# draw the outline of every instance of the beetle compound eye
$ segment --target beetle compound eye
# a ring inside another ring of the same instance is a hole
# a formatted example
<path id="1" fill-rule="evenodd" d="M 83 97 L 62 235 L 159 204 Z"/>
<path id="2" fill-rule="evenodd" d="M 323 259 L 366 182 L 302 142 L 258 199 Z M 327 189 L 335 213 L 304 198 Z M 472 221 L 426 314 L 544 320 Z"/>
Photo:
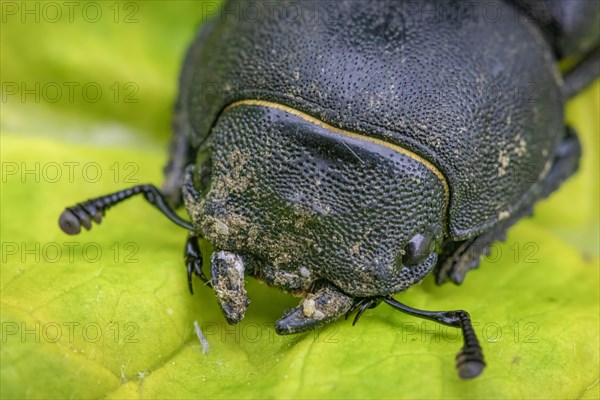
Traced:
<path id="1" fill-rule="evenodd" d="M 413 266 L 422 263 L 434 249 L 434 244 L 433 235 L 427 232 L 423 233 L 419 233 L 412 238 L 404 248 L 404 253 L 402 257 L 402 264 L 405 266 Z"/>

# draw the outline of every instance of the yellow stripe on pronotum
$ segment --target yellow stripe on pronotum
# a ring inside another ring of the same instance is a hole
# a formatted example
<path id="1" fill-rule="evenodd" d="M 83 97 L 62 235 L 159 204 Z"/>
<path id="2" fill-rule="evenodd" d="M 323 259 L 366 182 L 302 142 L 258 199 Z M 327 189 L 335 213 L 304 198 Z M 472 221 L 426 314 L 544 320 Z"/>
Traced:
<path id="1" fill-rule="evenodd" d="M 449 202 L 449 187 L 446 178 L 438 168 L 426 159 L 413 152 L 398 145 L 376 138 L 367 136 L 353 132 L 348 131 L 332 126 L 314 117 L 295 109 L 281 104 L 268 101 L 258 100 L 249 100 L 236 101 L 225 108 L 223 112 L 242 105 L 252 105 L 278 109 L 284 111 L 330 131 L 355 139 L 367 141 L 390 149 L 402 154 L 422 164 L 437 176 L 443 187 L 445 196 L 446 208 Z"/>

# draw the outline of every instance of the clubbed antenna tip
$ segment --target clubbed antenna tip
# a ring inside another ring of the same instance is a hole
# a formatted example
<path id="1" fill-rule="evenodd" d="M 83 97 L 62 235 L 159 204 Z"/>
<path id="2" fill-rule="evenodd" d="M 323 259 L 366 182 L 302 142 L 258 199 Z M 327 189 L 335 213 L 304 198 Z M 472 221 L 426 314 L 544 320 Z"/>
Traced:
<path id="1" fill-rule="evenodd" d="M 135 195 L 142 194 L 144 198 L 170 220 L 180 226 L 191 231 L 195 230 L 193 225 L 179 217 L 169 205 L 160 191 L 152 185 L 139 185 L 124 190 L 113 193 L 88 200 L 71 207 L 67 207 L 61 214 L 58 222 L 62 231 L 69 235 L 75 235 L 81 233 L 81 226 L 90 231 L 93 222 L 100 224 L 107 209 Z"/>

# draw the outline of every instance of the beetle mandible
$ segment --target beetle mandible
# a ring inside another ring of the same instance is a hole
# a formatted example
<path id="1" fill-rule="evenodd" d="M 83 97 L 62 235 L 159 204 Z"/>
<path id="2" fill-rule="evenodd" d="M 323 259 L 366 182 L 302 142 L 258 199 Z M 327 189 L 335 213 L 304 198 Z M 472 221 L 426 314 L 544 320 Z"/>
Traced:
<path id="1" fill-rule="evenodd" d="M 310 330 L 356 312 L 354 324 L 365 310 L 384 302 L 403 312 L 463 329 L 464 345 L 456 358 L 460 378 L 478 377 L 486 364 L 467 311 L 430 312 L 409 307 L 391 298 L 434 272 L 438 285 L 449 280 L 459 285 L 492 243 L 502 239 L 507 229 L 521 218 L 531 214 L 534 203 L 550 194 L 577 169 L 580 147 L 576 135 L 563 122 L 563 103 L 598 76 L 600 1 L 567 1 L 538 2 L 531 0 L 463 2 L 439 1 L 297 1 L 278 4 L 295 6 L 297 19 L 278 11 L 259 21 L 241 18 L 236 13 L 245 3 L 232 0 L 224 5 L 223 12 L 204 24 L 187 54 L 181 74 L 166 180 L 161 191 L 152 185 L 141 185 L 74 205 L 60 214 L 59 226 L 72 235 L 100 220 L 108 208 L 138 193 L 178 225 L 190 231 L 184 253 L 190 292 L 193 274 L 212 287 L 227 321 L 233 325 L 243 318 L 249 302 L 243 280 L 247 274 L 303 298 L 299 306 L 286 312 L 276 323 L 276 331 L 282 335 Z M 210 279 L 203 271 L 198 238 L 206 239 L 216 248 L 210 259 Z M 574 56 L 580 60 L 563 77 L 556 62 Z M 428 10 L 452 10 L 452 14 L 469 18 L 432 18 Z M 183 202 L 191 221 L 182 220 L 172 209 Z M 493 5 L 494 21 L 484 13 Z"/>

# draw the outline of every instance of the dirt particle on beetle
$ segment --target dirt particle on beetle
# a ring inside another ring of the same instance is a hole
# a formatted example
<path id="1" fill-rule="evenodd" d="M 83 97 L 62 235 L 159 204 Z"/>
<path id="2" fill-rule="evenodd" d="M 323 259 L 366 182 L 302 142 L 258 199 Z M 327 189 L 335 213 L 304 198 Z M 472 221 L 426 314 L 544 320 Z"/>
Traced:
<path id="1" fill-rule="evenodd" d="M 316 310 L 316 304 L 314 300 L 310 299 L 306 299 L 302 304 L 303 308 L 303 314 L 307 317 L 311 317 L 315 314 Z"/>

